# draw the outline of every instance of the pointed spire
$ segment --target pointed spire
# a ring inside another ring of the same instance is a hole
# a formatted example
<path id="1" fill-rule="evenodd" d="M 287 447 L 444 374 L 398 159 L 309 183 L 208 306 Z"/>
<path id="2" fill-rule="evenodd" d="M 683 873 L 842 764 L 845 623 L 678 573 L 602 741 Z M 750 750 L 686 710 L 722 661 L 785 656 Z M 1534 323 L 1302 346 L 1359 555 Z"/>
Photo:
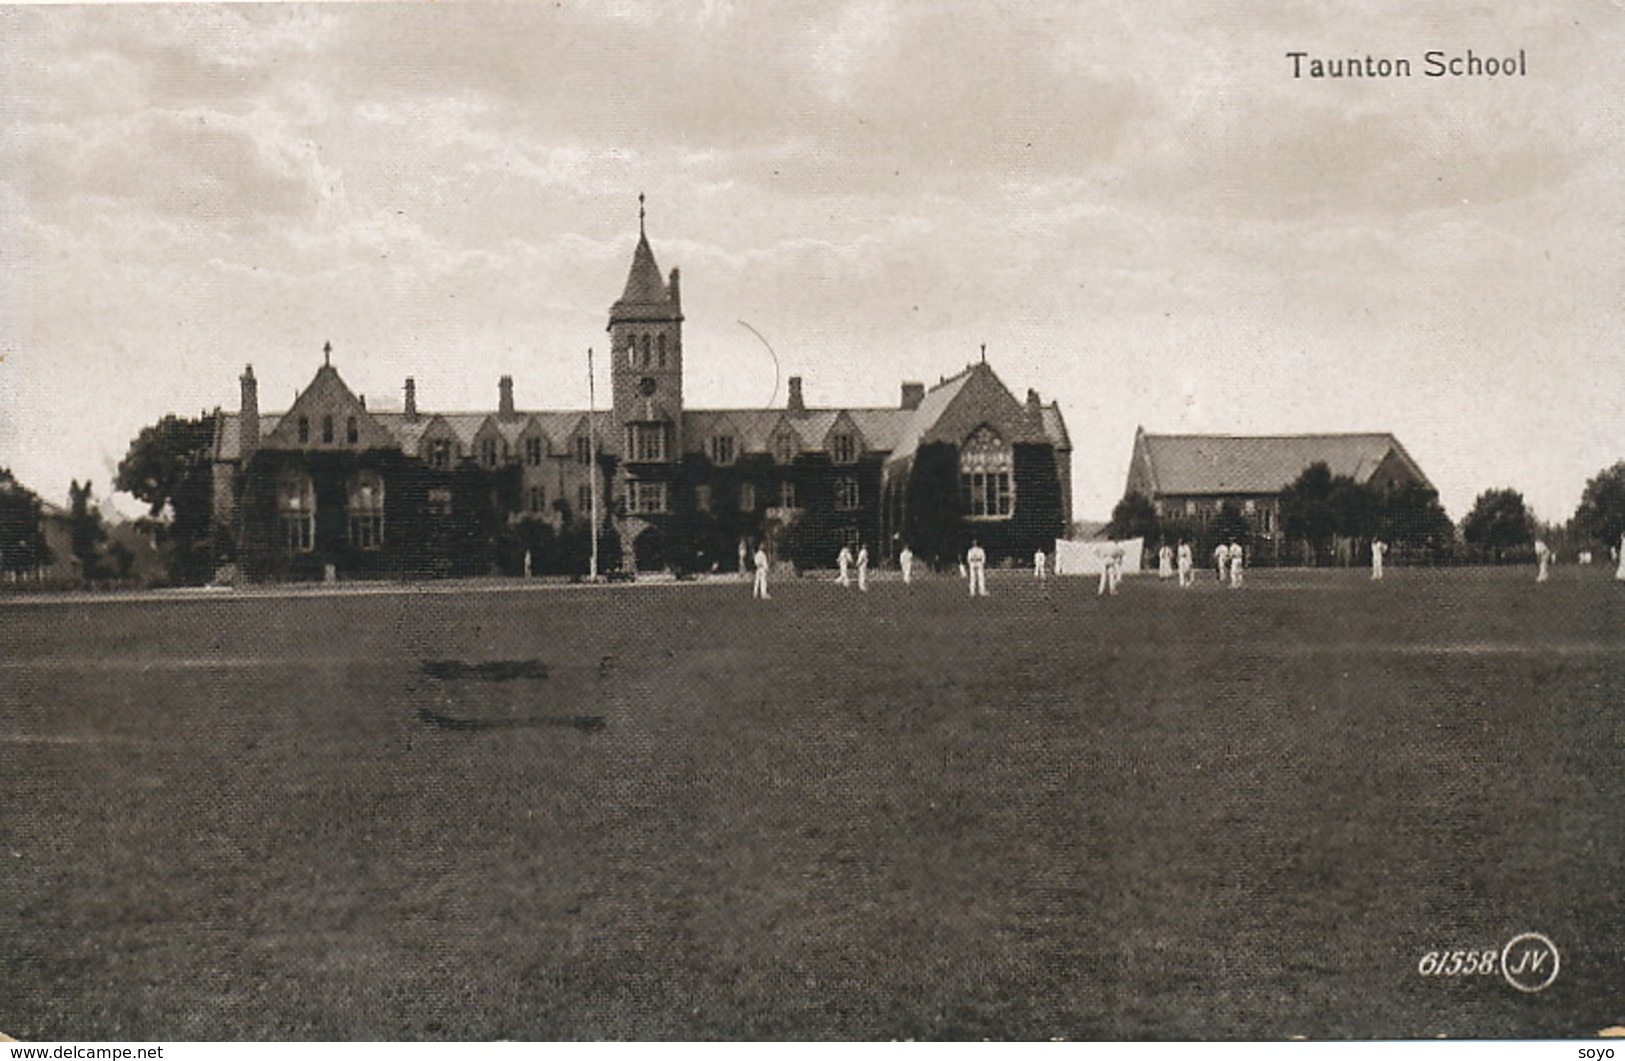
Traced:
<path id="1" fill-rule="evenodd" d="M 324 366 L 330 367 L 331 363 L 331 357 L 332 345 L 330 341 L 324 343 Z"/>
<path id="2" fill-rule="evenodd" d="M 639 222 L 640 238 L 644 237 L 645 233 L 645 197 L 644 193 L 640 192 L 638 197 L 639 205 Z"/>

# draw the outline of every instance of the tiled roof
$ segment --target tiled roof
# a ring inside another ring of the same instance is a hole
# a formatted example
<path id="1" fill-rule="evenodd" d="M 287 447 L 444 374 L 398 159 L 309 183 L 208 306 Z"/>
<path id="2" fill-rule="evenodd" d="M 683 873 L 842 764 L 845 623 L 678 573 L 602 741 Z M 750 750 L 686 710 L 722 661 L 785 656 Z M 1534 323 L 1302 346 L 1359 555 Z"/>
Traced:
<path id="1" fill-rule="evenodd" d="M 1367 481 L 1391 452 L 1396 452 L 1422 483 L 1428 482 L 1391 433 L 1268 436 L 1176 435 L 1143 435 L 1141 439 L 1154 491 L 1160 495 L 1273 493 L 1297 479 L 1308 465 L 1325 462 L 1333 475 L 1347 476 L 1358 482 Z"/>

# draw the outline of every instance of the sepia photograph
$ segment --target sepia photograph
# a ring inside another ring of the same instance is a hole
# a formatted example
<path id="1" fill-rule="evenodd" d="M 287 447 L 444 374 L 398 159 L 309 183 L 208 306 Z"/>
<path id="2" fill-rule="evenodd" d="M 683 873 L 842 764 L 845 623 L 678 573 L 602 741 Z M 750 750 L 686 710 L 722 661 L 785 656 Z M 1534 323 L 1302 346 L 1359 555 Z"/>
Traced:
<path id="1" fill-rule="evenodd" d="M 31 1043 L 666 1041 L 1310 1042 L 1558 1040 L 1602 1060 L 1625 1024 L 1625 17 L 1617 0 L 1539 4 L 843 0 L 380 3 L 0 4 L 0 1037 L 15 1058 Z"/>

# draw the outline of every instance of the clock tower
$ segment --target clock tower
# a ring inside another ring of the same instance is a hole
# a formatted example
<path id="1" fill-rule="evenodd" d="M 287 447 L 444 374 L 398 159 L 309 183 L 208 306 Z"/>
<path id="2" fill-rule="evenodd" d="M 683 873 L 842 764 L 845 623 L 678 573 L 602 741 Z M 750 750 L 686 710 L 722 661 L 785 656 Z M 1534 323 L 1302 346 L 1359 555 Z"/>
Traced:
<path id="1" fill-rule="evenodd" d="M 640 232 L 624 291 L 611 308 L 609 319 L 612 405 L 617 428 L 622 431 L 622 462 L 631 465 L 676 462 L 681 455 L 682 391 L 682 317 L 678 270 L 672 269 L 668 280 L 663 280 L 644 231 L 643 198 L 640 194 Z"/>

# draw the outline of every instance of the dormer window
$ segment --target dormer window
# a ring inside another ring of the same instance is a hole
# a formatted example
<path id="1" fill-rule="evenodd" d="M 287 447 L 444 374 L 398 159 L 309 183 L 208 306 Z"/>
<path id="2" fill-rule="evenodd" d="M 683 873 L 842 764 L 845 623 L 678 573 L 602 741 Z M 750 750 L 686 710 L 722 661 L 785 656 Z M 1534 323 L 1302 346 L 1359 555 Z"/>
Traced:
<path id="1" fill-rule="evenodd" d="M 575 444 L 575 454 L 577 462 L 583 465 L 590 465 L 592 461 L 592 453 L 591 440 L 586 434 L 576 437 Z"/>
<path id="2" fill-rule="evenodd" d="M 443 470 L 451 468 L 453 454 L 453 446 L 451 440 L 443 438 L 438 438 L 430 441 L 428 461 L 432 467 Z"/>
<path id="3" fill-rule="evenodd" d="M 831 447 L 832 458 L 835 463 L 852 463 L 857 460 L 858 450 L 856 437 L 849 433 L 843 433 L 832 436 Z"/>
<path id="4" fill-rule="evenodd" d="M 498 462 L 498 454 L 497 439 L 488 437 L 482 440 L 480 452 L 482 464 L 488 468 L 495 468 Z"/>
<path id="5" fill-rule="evenodd" d="M 794 460 L 796 451 L 795 438 L 788 432 L 782 432 L 774 437 L 772 441 L 772 454 L 775 461 L 781 464 L 789 464 Z"/>
<path id="6" fill-rule="evenodd" d="M 328 415 L 323 417 L 322 424 L 322 442 L 325 444 L 331 444 L 334 440 L 334 422 L 332 416 Z"/>
<path id="7" fill-rule="evenodd" d="M 710 441 L 711 457 L 713 462 L 718 465 L 728 465 L 733 463 L 735 459 L 735 438 L 730 435 L 713 436 Z"/>
<path id="8" fill-rule="evenodd" d="M 525 460 L 528 465 L 535 466 L 542 464 L 544 453 L 542 439 L 535 437 L 525 439 Z"/>
<path id="9" fill-rule="evenodd" d="M 308 443 L 310 439 L 310 422 L 308 417 L 304 416 L 299 416 L 297 423 L 297 436 L 298 440 L 301 444 Z"/>

